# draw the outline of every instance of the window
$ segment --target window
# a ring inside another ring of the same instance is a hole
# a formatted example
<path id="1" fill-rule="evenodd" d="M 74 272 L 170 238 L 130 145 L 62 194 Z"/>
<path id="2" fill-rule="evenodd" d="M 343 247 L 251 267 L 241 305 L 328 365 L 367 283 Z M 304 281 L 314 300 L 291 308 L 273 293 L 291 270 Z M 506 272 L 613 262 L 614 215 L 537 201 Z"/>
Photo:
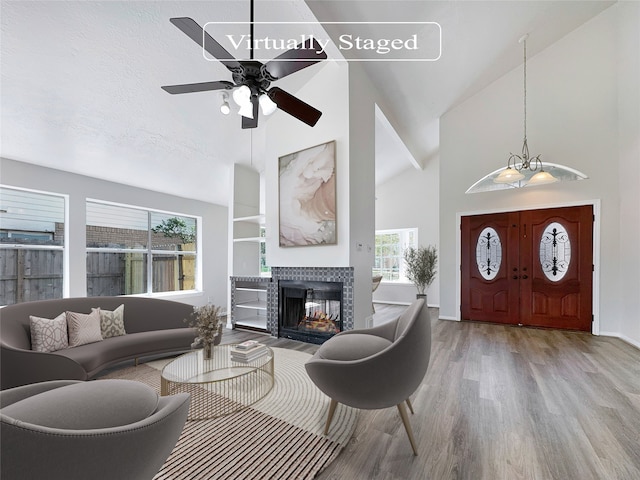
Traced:
<path id="1" fill-rule="evenodd" d="M 376 231 L 375 240 L 375 256 L 373 272 L 374 275 L 382 275 L 384 281 L 389 281 L 408 282 L 405 273 L 405 266 L 403 258 L 404 250 L 409 247 L 417 247 L 417 239 L 418 233 L 417 228 L 410 228 L 406 229 L 386 230 Z"/>
<path id="2" fill-rule="evenodd" d="M 271 272 L 271 268 L 267 265 L 266 252 L 266 244 L 264 240 L 266 236 L 266 230 L 264 226 L 260 226 L 260 235 L 261 239 L 259 246 L 260 250 L 259 259 L 259 270 L 260 276 L 269 276 Z"/>
<path id="3" fill-rule="evenodd" d="M 94 201 L 87 201 L 86 241 L 87 251 L 87 296 L 103 296 L 184 291 L 197 289 L 197 217 L 175 214 Z"/>
<path id="4" fill-rule="evenodd" d="M 545 276 L 552 282 L 558 282 L 565 276 L 569 268 L 571 261 L 571 242 L 566 228 L 561 223 L 553 222 L 546 226 L 541 238 L 539 249 L 540 266 Z"/>
<path id="5" fill-rule="evenodd" d="M 476 245 L 476 265 L 482 277 L 486 280 L 493 280 L 499 272 L 502 261 L 502 245 L 500 237 L 497 231 L 491 227 L 485 227 L 479 236 Z"/>
<path id="6" fill-rule="evenodd" d="M 30 301 L 63 298 L 65 291 L 65 239 L 66 197 L 63 195 L 32 191 L 3 186 L 0 189 L 0 304 L 7 305 Z"/>

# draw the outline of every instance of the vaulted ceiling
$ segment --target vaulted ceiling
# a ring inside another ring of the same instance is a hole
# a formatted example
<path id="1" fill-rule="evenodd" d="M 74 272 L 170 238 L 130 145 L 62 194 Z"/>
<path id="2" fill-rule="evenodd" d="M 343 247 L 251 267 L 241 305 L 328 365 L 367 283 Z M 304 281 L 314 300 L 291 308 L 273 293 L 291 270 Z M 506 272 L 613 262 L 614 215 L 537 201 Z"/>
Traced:
<path id="1" fill-rule="evenodd" d="M 203 61 L 201 49 L 168 21 L 172 17 L 190 16 L 202 25 L 208 22 L 247 22 L 250 1 L 88 1 L 42 2 L 1 1 L 1 156 L 219 204 L 227 204 L 229 168 L 233 163 L 249 163 L 251 155 L 250 141 L 262 145 L 268 118 L 254 131 L 241 129 L 238 115 L 221 116 L 219 91 L 171 96 L 159 88 L 166 85 L 229 79 L 229 72 L 219 62 Z M 442 57 L 434 62 L 379 62 L 362 64 L 384 100 L 381 107 L 388 122 L 377 120 L 377 179 L 381 181 L 412 165 L 407 151 L 418 165 L 428 161 L 437 152 L 439 116 L 522 63 L 522 52 L 517 40 L 529 32 L 528 54 L 536 54 L 616 2 L 602 1 L 388 1 L 255 0 L 255 21 L 294 23 L 298 29 L 303 22 L 363 22 L 361 33 L 375 36 L 376 22 L 438 21 L 442 29 Z M 313 66 L 285 79 L 281 85 L 293 94 L 321 66 Z M 344 25 L 326 23 L 325 30 L 335 41 L 344 30 Z M 357 52 L 343 52 L 347 59 L 357 59 Z M 400 138 L 407 148 L 397 146 Z"/>

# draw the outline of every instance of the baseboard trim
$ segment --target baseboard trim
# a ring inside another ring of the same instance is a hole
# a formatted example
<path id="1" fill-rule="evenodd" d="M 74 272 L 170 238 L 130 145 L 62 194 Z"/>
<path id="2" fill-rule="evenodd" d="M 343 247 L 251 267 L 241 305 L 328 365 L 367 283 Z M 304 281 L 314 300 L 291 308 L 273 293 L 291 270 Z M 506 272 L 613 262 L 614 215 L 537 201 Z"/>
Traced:
<path id="1" fill-rule="evenodd" d="M 373 302 L 371 303 L 378 304 L 397 305 L 404 306 L 408 306 L 412 303 L 408 302 L 391 301 L 379 300 L 373 300 Z M 440 308 L 439 305 L 436 305 L 427 303 L 428 308 Z"/>
<path id="2" fill-rule="evenodd" d="M 461 321 L 458 318 L 450 316 L 440 316 L 439 318 L 440 320 L 457 321 Z"/>
<path id="3" fill-rule="evenodd" d="M 600 336 L 604 336 L 618 338 L 638 349 L 640 349 L 640 342 L 630 338 L 625 335 L 615 332 L 602 332 L 602 330 L 599 334 Z"/>
<path id="4" fill-rule="evenodd" d="M 404 302 L 393 301 L 377 300 L 373 300 L 374 305 L 375 304 L 379 304 L 398 305 L 406 306 L 410 305 L 410 303 Z"/>

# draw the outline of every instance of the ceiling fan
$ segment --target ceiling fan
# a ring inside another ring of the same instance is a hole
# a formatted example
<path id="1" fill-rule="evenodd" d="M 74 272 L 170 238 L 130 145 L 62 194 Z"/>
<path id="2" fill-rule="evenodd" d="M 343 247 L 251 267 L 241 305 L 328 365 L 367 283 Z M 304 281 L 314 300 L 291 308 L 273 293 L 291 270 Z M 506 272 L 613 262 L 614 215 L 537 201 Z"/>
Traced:
<path id="1" fill-rule="evenodd" d="M 171 18 L 170 21 L 179 29 L 230 70 L 233 82 L 224 80 L 180 85 L 162 86 L 161 88 L 171 94 L 178 94 L 216 90 L 234 90 L 234 98 L 248 96 L 250 101 L 246 113 L 241 109 L 243 129 L 256 128 L 258 124 L 258 106 L 264 99 L 265 95 L 280 109 L 310 126 L 314 126 L 322 115 L 320 111 L 278 87 L 269 87 L 272 82 L 326 59 L 327 55 L 315 39 L 311 38 L 265 63 L 253 59 L 253 0 L 251 0 L 250 38 L 250 60 L 237 60 L 219 43 L 214 39 L 197 23 L 189 17 Z"/>

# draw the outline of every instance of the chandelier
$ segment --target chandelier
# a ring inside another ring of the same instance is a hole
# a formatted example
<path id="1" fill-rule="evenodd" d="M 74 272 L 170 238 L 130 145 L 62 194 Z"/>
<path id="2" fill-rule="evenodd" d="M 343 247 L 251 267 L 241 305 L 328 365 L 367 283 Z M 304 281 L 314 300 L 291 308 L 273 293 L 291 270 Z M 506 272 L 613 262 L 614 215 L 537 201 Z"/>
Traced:
<path id="1" fill-rule="evenodd" d="M 540 154 L 533 157 L 530 156 L 527 140 L 527 115 L 526 62 L 527 58 L 526 51 L 526 42 L 528 33 L 519 39 L 519 43 L 523 43 L 524 59 L 524 138 L 521 154 L 519 155 L 511 153 L 508 160 L 507 165 L 493 181 L 496 183 L 509 184 L 518 182 L 526 177 L 521 171 L 528 170 L 532 172 L 537 172 L 528 180 L 527 185 L 539 185 L 553 183 L 559 180 L 548 172 L 544 171 L 541 159 Z"/>

